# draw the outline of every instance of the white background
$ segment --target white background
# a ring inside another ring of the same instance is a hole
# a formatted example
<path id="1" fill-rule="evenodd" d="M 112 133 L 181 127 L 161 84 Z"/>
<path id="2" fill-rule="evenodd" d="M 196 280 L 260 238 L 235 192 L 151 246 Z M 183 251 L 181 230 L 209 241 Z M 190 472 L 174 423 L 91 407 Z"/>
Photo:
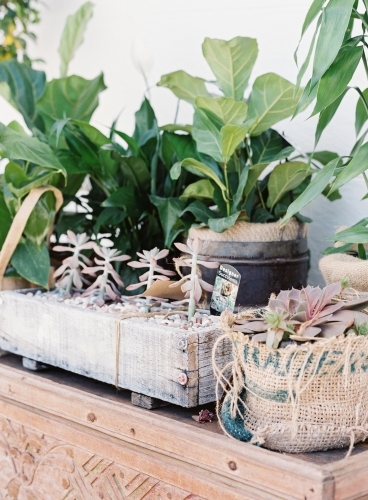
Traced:
<path id="1" fill-rule="evenodd" d="M 84 42 L 70 66 L 69 74 L 78 74 L 86 78 L 92 78 L 103 71 L 108 89 L 101 94 L 100 105 L 94 116 L 93 124 L 104 130 L 119 116 L 119 129 L 129 133 L 133 130 L 134 113 L 139 107 L 145 91 L 145 83 L 133 63 L 133 54 L 148 67 L 153 63 L 149 76 L 151 101 L 161 125 L 172 122 L 176 111 L 176 100 L 168 89 L 154 87 L 162 74 L 182 69 L 195 76 L 211 79 L 212 75 L 201 53 L 201 45 L 205 37 L 229 39 L 235 36 L 250 36 L 258 39 L 260 54 L 253 73 L 253 79 L 260 74 L 273 71 L 295 83 L 297 70 L 293 58 L 293 53 L 297 45 L 303 20 L 312 0 L 94 0 L 94 15 L 88 27 Z M 343 199 L 332 203 L 324 199 L 319 199 L 303 212 L 313 218 L 309 231 L 309 240 L 312 253 L 312 266 L 309 279 L 311 284 L 323 284 L 318 269 L 319 252 L 328 245 L 326 238 L 335 232 L 337 226 L 355 223 L 367 213 L 368 201 L 359 201 L 366 193 L 363 180 L 358 178 L 343 189 Z M 32 57 L 45 60 L 38 67 L 45 70 L 49 79 L 59 77 L 59 59 L 57 51 L 61 34 L 67 15 L 75 12 L 84 2 L 80 0 L 44 0 L 45 5 L 42 9 L 42 21 L 35 29 L 38 39 L 37 45 L 29 44 L 29 51 Z M 354 143 L 354 115 L 356 96 L 350 91 L 337 115 L 323 136 L 318 149 L 327 149 L 348 155 Z M 313 149 L 315 120 L 306 120 L 306 115 L 283 123 L 278 128 L 295 144 L 305 151 Z M 1 99 L 2 122 L 7 123 L 13 119 L 19 119 L 17 113 Z M 192 113 L 190 105 L 181 103 L 178 122 L 189 123 Z M 358 75 L 357 82 L 365 89 L 364 75 Z"/>

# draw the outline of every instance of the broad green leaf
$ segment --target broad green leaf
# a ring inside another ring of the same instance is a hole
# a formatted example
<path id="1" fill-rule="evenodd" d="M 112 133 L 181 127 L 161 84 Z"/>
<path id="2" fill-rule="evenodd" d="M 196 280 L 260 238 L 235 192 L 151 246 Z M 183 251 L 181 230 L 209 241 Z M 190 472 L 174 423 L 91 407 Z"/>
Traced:
<path id="1" fill-rule="evenodd" d="M 139 156 L 141 152 L 139 147 L 137 143 L 134 138 L 131 137 L 123 132 L 113 129 L 113 134 L 115 134 L 122 138 L 126 143 L 130 149 L 135 155 Z"/>
<path id="2" fill-rule="evenodd" d="M 220 130 L 221 136 L 222 158 L 224 163 L 228 162 L 231 156 L 244 139 L 249 129 L 249 126 L 226 125 Z"/>
<path id="3" fill-rule="evenodd" d="M 325 150 L 323 151 L 319 151 L 311 153 L 308 153 L 308 156 L 311 156 L 313 160 L 317 161 L 323 165 L 327 165 L 329 163 L 340 156 L 337 153 Z"/>
<path id="4" fill-rule="evenodd" d="M 90 141 L 96 146 L 100 148 L 106 144 L 110 143 L 110 140 L 102 132 L 85 121 L 73 119 L 72 123 L 76 125 Z"/>
<path id="5" fill-rule="evenodd" d="M 200 159 L 198 153 L 195 141 L 190 135 L 186 135 L 170 133 L 167 133 L 166 136 L 171 144 L 179 161 L 183 161 L 184 159 L 189 157 L 192 158 Z"/>
<path id="6" fill-rule="evenodd" d="M 36 103 L 44 93 L 46 81 L 46 76 L 44 72 L 32 69 L 30 65 L 23 63 L 19 63 L 15 58 L 11 60 L 0 62 L 0 81 L 4 84 L 1 89 L 6 91 L 1 93 L 23 116 L 28 127 L 32 129 L 35 123 L 37 116 Z"/>
<path id="7" fill-rule="evenodd" d="M 73 58 L 76 51 L 83 42 L 83 38 L 88 22 L 91 18 L 93 13 L 93 5 L 91 2 L 87 2 L 81 6 L 75 14 L 68 16 L 62 35 L 58 51 L 61 59 L 60 72 L 60 77 L 66 77 L 68 72 L 68 67 L 70 62 Z"/>
<path id="8" fill-rule="evenodd" d="M 357 244 L 362 243 L 368 243 L 368 228 L 361 226 L 356 226 L 339 232 L 332 236 L 328 238 L 329 240 L 338 241 L 345 243 L 353 243 Z"/>
<path id="9" fill-rule="evenodd" d="M 192 198 L 213 200 L 214 191 L 214 187 L 208 179 L 203 179 L 188 185 L 185 189 L 183 193 L 180 197 L 180 199 L 187 199 Z"/>
<path id="10" fill-rule="evenodd" d="M 257 206 L 252 217 L 251 222 L 258 223 L 265 223 L 271 220 L 273 220 L 273 215 L 267 209 L 262 206 Z"/>
<path id="11" fill-rule="evenodd" d="M 277 202 L 284 196 L 284 194 L 297 188 L 306 178 L 310 172 L 309 166 L 305 163 L 296 161 L 279 164 L 275 167 L 271 173 L 268 182 L 268 190 L 269 194 L 267 202 L 267 206 L 272 210 Z"/>
<path id="12" fill-rule="evenodd" d="M 120 156 L 114 156 L 121 165 L 121 169 L 127 181 L 128 181 L 140 191 L 146 191 L 149 186 L 151 178 L 149 170 L 144 160 L 138 157 L 124 157 Z"/>
<path id="13" fill-rule="evenodd" d="M 124 186 L 119 188 L 110 195 L 101 205 L 102 207 L 107 208 L 116 207 L 124 209 L 130 216 L 135 210 L 136 212 L 139 205 L 136 194 L 132 188 L 127 186 Z"/>
<path id="14" fill-rule="evenodd" d="M 88 80 L 76 75 L 53 80 L 47 83 L 45 92 L 37 104 L 37 110 L 43 119 L 45 124 L 46 130 L 50 131 L 53 124 L 57 119 L 71 118 L 84 121 L 89 122 L 93 113 L 99 104 L 98 96 L 100 92 L 106 89 L 102 74 L 92 80 Z"/>
<path id="15" fill-rule="evenodd" d="M 323 256 L 324 255 L 328 255 L 340 253 L 344 253 L 349 250 L 352 246 L 352 243 L 350 243 L 337 247 L 328 247 L 322 251 Z"/>
<path id="16" fill-rule="evenodd" d="M 216 126 L 203 110 L 196 108 L 194 113 L 193 130 L 192 134 L 196 142 L 198 151 L 206 154 L 210 156 L 220 163 L 222 162 L 222 138 L 220 132 Z"/>
<path id="17" fill-rule="evenodd" d="M 13 160 L 24 160 L 27 162 L 31 162 L 44 167 L 47 167 L 61 173 L 65 176 L 66 174 L 65 170 L 49 146 L 45 143 L 40 141 L 34 137 L 29 136 L 25 137 L 24 134 L 15 131 L 0 124 L 0 148 L 3 157 Z"/>
<path id="18" fill-rule="evenodd" d="M 146 137 L 148 132 L 157 127 L 157 122 L 155 114 L 153 109 L 148 99 L 144 98 L 141 105 L 140 109 L 135 113 L 135 128 L 134 132 L 133 137 L 136 141 L 138 145 L 144 145 Z"/>
<path id="19" fill-rule="evenodd" d="M 338 189 L 344 185 L 351 180 L 368 170 L 368 143 L 367 143 L 360 147 L 356 154 L 353 158 L 344 169 L 338 176 L 332 186 L 331 191 L 332 192 Z"/>
<path id="20" fill-rule="evenodd" d="M 162 76 L 157 85 L 168 88 L 180 99 L 183 99 L 193 105 L 197 96 L 205 96 L 210 97 L 210 95 L 206 88 L 204 79 L 192 76 L 184 71 L 180 70 Z"/>
<path id="21" fill-rule="evenodd" d="M 363 260 L 367 260 L 367 256 L 365 248 L 363 244 L 359 243 L 358 246 L 358 257 Z"/>
<path id="22" fill-rule="evenodd" d="M 317 145 L 323 132 L 334 116 L 342 101 L 347 91 L 347 88 L 339 97 L 322 111 L 319 116 L 315 134 L 315 146 Z"/>
<path id="23" fill-rule="evenodd" d="M 268 163 L 277 159 L 279 154 L 283 149 L 283 138 L 277 131 L 272 129 L 269 129 L 259 135 L 251 138 L 252 159 L 255 164 L 260 163 Z"/>
<path id="24" fill-rule="evenodd" d="M 291 203 L 284 218 L 282 220 L 282 224 L 286 223 L 286 221 L 296 214 L 321 194 L 330 181 L 334 173 L 334 172 L 340 161 L 339 157 L 330 162 L 318 172 L 311 182 L 305 190 L 295 201 Z"/>
<path id="25" fill-rule="evenodd" d="M 208 220 L 208 224 L 211 230 L 215 231 L 216 232 L 221 233 L 233 226 L 239 217 L 239 216 L 241 212 L 239 211 L 227 217 L 219 218 L 213 218 Z"/>
<path id="26" fill-rule="evenodd" d="M 1 220 L 0 227 L 0 252 L 2 247 L 10 228 L 12 221 L 12 217 L 10 213 L 4 198 L 4 195 L 1 188 L 1 182 L 0 183 L 0 222 Z M 1 180 L 1 176 L 0 179 Z"/>
<path id="27" fill-rule="evenodd" d="M 227 124 L 236 125 L 243 125 L 246 119 L 248 111 L 248 105 L 244 102 L 225 97 L 212 98 L 204 97 L 197 97 L 195 101 L 195 106 L 205 112 L 210 119 L 220 128 Z"/>
<path id="28" fill-rule="evenodd" d="M 185 168 L 190 171 L 202 177 L 207 177 L 216 183 L 219 188 L 223 191 L 226 191 L 226 187 L 222 181 L 210 167 L 192 158 L 188 158 L 180 163 L 179 162 L 173 166 L 170 172 L 171 178 L 174 180 L 178 179 L 180 175 L 180 169 Z"/>
<path id="29" fill-rule="evenodd" d="M 349 23 L 353 5 L 355 0 L 330 0 L 324 10 L 321 26 L 317 42 L 313 65 L 313 72 L 311 80 L 311 84 L 312 88 L 322 77 L 334 61 L 340 49 L 344 39 L 345 33 Z"/>
<path id="30" fill-rule="evenodd" d="M 294 97 L 294 92 L 295 86 L 285 79 L 274 73 L 268 73 L 259 77 L 255 80 L 251 94 L 248 103 L 249 107 L 247 123 L 251 123 L 250 134 L 255 136 L 259 135 L 278 122 L 290 116 L 294 113 L 296 107 L 299 99 L 299 93 Z"/>
<path id="31" fill-rule="evenodd" d="M 180 216 L 187 212 L 191 212 L 196 218 L 198 220 L 203 223 L 207 224 L 209 219 L 213 217 L 214 213 L 213 211 L 208 208 L 205 204 L 198 200 L 196 200 L 190 204 L 185 208 Z"/>
<path id="32" fill-rule="evenodd" d="M 203 53 L 216 78 L 219 85 L 225 96 L 239 101 L 243 101 L 244 92 L 248 84 L 249 78 L 258 55 L 258 45 L 255 39 L 238 36 L 228 41 L 215 39 L 206 38 L 202 46 Z"/>
<path id="33" fill-rule="evenodd" d="M 368 110 L 361 97 L 359 97 L 356 108 L 356 112 L 355 125 L 356 135 L 358 136 L 363 126 L 366 122 L 368 118 Z M 363 91 L 363 95 L 367 103 L 368 103 L 368 88 Z"/>
<path id="34" fill-rule="evenodd" d="M 51 192 L 46 192 L 41 197 L 34 208 L 28 220 L 24 230 L 24 233 L 28 239 L 40 247 L 44 241 L 54 221 L 55 213 L 55 195 Z"/>
<path id="35" fill-rule="evenodd" d="M 245 166 L 247 167 L 244 167 L 239 177 L 239 183 L 235 194 L 233 200 L 232 205 L 236 211 L 238 209 L 238 205 L 240 202 L 242 198 L 246 184 L 247 184 L 249 173 L 249 166 Z"/>
<path id="36" fill-rule="evenodd" d="M 320 80 L 317 95 L 317 101 L 311 116 L 318 114 L 342 95 L 353 76 L 363 53 L 363 49 L 362 45 L 357 47 L 343 47 L 339 52 L 335 60 Z"/>
<path id="37" fill-rule="evenodd" d="M 257 181 L 262 173 L 266 168 L 268 165 L 268 163 L 259 163 L 261 164 L 256 164 L 251 167 L 249 171 L 248 176 L 247 182 L 244 191 L 244 195 L 246 199 L 248 197 L 255 186 L 257 182 Z"/>
<path id="38" fill-rule="evenodd" d="M 164 231 L 165 239 L 165 246 L 171 246 L 172 239 L 174 227 L 179 219 L 181 214 L 185 208 L 186 202 L 177 198 L 164 198 L 156 196 L 151 195 L 149 198 L 152 203 L 157 207 L 159 214 L 161 224 Z"/>
<path id="39" fill-rule="evenodd" d="M 26 239 L 18 244 L 16 250 L 15 250 L 11 260 L 11 264 L 22 277 L 27 280 L 43 287 L 48 288 L 48 283 L 50 268 L 50 259 L 48 250 L 46 245 L 44 242 L 39 246 L 27 239 Z"/>

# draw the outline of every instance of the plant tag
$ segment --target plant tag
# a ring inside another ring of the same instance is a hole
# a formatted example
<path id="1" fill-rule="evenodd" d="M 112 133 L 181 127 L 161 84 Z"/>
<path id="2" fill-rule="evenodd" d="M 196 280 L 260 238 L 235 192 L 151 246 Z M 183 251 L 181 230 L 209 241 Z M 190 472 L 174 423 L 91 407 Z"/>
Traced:
<path id="1" fill-rule="evenodd" d="M 233 312 L 235 307 L 241 276 L 239 272 L 232 266 L 227 264 L 220 264 L 217 273 L 210 304 L 210 310 L 212 315 L 219 315 L 226 310 Z"/>

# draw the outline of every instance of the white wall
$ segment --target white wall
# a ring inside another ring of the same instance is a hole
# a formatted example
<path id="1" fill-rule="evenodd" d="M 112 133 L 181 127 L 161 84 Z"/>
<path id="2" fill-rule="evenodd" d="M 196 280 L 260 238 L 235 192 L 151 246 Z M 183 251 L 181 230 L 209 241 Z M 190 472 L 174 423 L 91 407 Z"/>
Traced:
<path id="1" fill-rule="evenodd" d="M 297 71 L 292 55 L 298 42 L 302 21 L 312 0 L 177 0 L 94 0 L 95 10 L 82 46 L 70 67 L 70 71 L 91 79 L 103 70 L 108 88 L 101 96 L 100 105 L 94 116 L 94 124 L 100 127 L 109 126 L 120 113 L 119 127 L 128 133 L 132 131 L 134 114 L 141 102 L 145 89 L 144 81 L 133 65 L 132 58 L 132 48 L 134 44 L 138 54 L 152 57 L 154 65 L 148 77 L 151 87 L 151 100 L 161 125 L 173 121 L 176 108 L 176 100 L 168 90 L 154 87 L 162 74 L 183 68 L 192 75 L 213 78 L 201 52 L 201 44 L 205 36 L 228 39 L 238 35 L 258 38 L 260 53 L 252 78 L 265 72 L 274 71 L 295 82 Z M 320 199 L 305 211 L 315 221 L 311 224 L 309 235 L 313 261 L 309 282 L 316 284 L 322 282 L 317 266 L 320 250 L 326 246 L 326 238 L 334 232 L 337 226 L 355 222 L 367 212 L 367 201 L 358 201 L 365 193 L 363 181 L 359 179 L 343 189 L 344 199 L 333 203 Z M 45 59 L 45 64 L 39 66 L 46 71 L 49 79 L 59 75 L 59 61 L 57 49 L 66 17 L 85 2 L 81 0 L 45 0 L 46 7 L 42 10 L 42 23 L 37 27 L 38 43 L 30 48 L 31 56 Z M 334 150 L 340 153 L 348 154 L 354 142 L 353 116 L 356 98 L 353 94 L 347 96 L 343 106 L 322 139 L 318 149 Z M 306 152 L 313 148 L 315 120 L 305 121 L 306 116 L 284 123 L 278 128 Z M 186 123 L 191 119 L 191 107 L 184 102 L 180 107 L 179 122 Z M 7 122 L 17 114 L 5 103 L 1 102 L 3 121 Z"/>

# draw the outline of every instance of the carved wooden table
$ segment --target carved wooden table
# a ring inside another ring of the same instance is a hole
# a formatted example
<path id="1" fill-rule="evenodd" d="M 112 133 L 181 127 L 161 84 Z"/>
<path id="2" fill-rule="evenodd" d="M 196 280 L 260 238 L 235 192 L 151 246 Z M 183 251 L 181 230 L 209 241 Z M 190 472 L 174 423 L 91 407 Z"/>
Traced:
<path id="1" fill-rule="evenodd" d="M 142 500 L 222 500 L 261 499 L 339 500 L 368 499 L 368 446 L 358 445 L 352 456 L 345 460 L 346 450 L 292 456 L 273 452 L 235 441 L 223 436 L 216 423 L 198 424 L 190 416 L 199 412 L 172 406 L 150 411 L 131 406 L 129 393 L 55 368 L 43 373 L 32 373 L 22 368 L 21 358 L 11 355 L 0 359 L 0 500 Z"/>

